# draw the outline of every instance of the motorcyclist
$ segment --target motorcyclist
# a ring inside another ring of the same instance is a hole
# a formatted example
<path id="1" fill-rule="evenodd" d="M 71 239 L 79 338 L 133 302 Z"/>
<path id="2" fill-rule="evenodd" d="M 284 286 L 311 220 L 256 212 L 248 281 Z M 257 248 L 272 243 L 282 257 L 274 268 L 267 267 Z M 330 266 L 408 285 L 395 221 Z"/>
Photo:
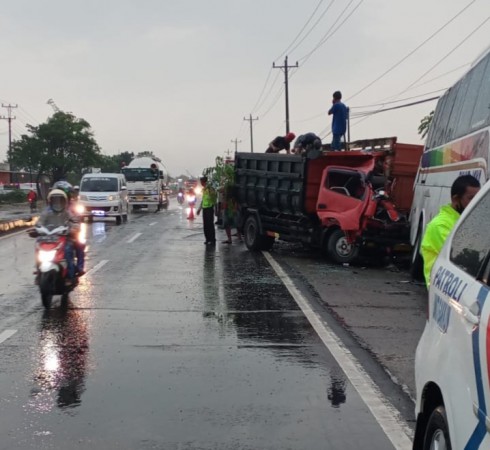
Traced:
<path id="1" fill-rule="evenodd" d="M 65 192 L 60 189 L 52 189 L 47 196 L 48 206 L 41 215 L 36 227 L 56 228 L 60 226 L 68 226 L 69 230 L 69 234 L 76 233 L 79 229 L 79 224 L 77 224 L 75 219 L 68 209 L 68 198 Z M 75 280 L 75 270 L 73 254 L 74 254 L 73 241 L 69 237 L 66 241 L 65 250 L 65 258 L 67 263 L 68 275 L 66 282 L 67 286 L 73 285 Z"/>
<path id="2" fill-rule="evenodd" d="M 78 194 L 75 188 L 71 184 L 66 181 L 59 181 L 54 183 L 53 188 L 62 190 L 67 195 L 68 201 L 67 209 L 73 217 L 73 221 L 78 224 L 81 224 L 81 219 L 75 207 Z M 76 268 L 76 273 L 79 277 L 85 274 L 84 267 L 85 245 L 80 238 L 80 226 L 78 226 L 78 231 L 73 236 L 73 244 L 75 249 L 77 261 Z"/>

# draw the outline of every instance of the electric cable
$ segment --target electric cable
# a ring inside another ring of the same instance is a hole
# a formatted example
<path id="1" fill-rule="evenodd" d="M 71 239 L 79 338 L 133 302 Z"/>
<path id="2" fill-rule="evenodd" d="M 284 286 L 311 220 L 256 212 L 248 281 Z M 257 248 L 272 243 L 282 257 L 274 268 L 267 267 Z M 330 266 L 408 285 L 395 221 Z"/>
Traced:
<path id="1" fill-rule="evenodd" d="M 301 29 L 293 40 L 289 45 L 278 57 L 273 60 L 277 62 L 278 59 L 283 57 L 295 43 L 302 33 L 306 28 L 311 21 L 317 11 L 323 2 L 325 0 L 320 0 L 308 19 L 307 20 Z M 332 3 L 336 0 L 332 0 L 332 2 L 330 3 Z M 299 45 L 302 41 L 298 44 Z"/>
<path id="2" fill-rule="evenodd" d="M 347 101 L 351 100 L 358 95 L 363 92 L 385 76 L 397 67 L 403 62 L 407 59 L 426 44 L 444 29 L 457 18 L 473 4 L 478 0 L 471 0 L 468 4 L 449 20 L 440 27 L 420 44 L 411 51 L 401 59 L 372 81 L 365 86 L 361 89 L 349 97 L 348 97 Z"/>

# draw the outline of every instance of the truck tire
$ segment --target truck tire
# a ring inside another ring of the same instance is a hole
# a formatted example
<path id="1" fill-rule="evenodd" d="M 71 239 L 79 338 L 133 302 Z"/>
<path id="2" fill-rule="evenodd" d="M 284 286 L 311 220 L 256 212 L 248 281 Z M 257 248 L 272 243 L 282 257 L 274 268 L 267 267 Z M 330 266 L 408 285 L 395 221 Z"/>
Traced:
<path id="1" fill-rule="evenodd" d="M 244 234 L 245 243 L 248 249 L 252 251 L 257 251 L 261 250 L 260 241 L 259 227 L 257 218 L 254 215 L 250 215 L 246 220 L 243 230 Z"/>
<path id="2" fill-rule="evenodd" d="M 412 251 L 411 260 L 410 273 L 413 280 L 418 281 L 424 281 L 423 263 L 423 259 L 420 253 L 421 244 L 422 240 L 422 227 L 420 223 L 419 225 L 417 235 Z"/>
<path id="3" fill-rule="evenodd" d="M 359 247 L 354 244 L 350 244 L 347 242 L 347 238 L 344 232 L 340 229 L 335 229 L 330 235 L 328 239 L 327 246 L 327 252 L 334 262 L 341 263 L 341 264 L 353 262 L 358 256 L 359 251 Z"/>

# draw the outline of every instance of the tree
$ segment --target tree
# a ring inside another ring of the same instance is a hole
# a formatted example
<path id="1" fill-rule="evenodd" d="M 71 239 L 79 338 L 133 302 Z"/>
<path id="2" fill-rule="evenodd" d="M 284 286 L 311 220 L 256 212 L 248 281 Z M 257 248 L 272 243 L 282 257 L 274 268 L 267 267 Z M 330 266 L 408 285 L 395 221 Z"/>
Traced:
<path id="1" fill-rule="evenodd" d="M 434 110 L 422 119 L 418 128 L 418 132 L 423 140 L 426 137 L 429 130 L 429 128 L 434 116 Z"/>
<path id="2" fill-rule="evenodd" d="M 228 164 L 225 162 L 223 157 L 216 157 L 215 162 L 215 166 L 204 169 L 203 174 L 208 177 L 208 183 L 217 188 L 222 188 L 224 189 L 230 186 L 233 186 L 235 180 L 234 167 L 232 164 Z"/>
<path id="3" fill-rule="evenodd" d="M 77 118 L 71 114 L 60 111 L 53 114 L 46 122 L 36 126 L 27 125 L 29 135 L 23 134 L 20 139 L 13 142 L 12 147 L 8 154 L 8 159 L 10 163 L 18 168 L 37 172 L 38 176 L 47 172 L 53 181 L 65 178 L 70 172 L 81 176 L 83 168 L 98 165 L 101 161 L 100 149 L 94 138 L 90 125 L 85 119 Z"/>
<path id="4" fill-rule="evenodd" d="M 133 152 L 126 151 L 117 154 L 108 156 L 104 155 L 101 156 L 101 160 L 100 167 L 102 172 L 114 173 L 118 173 L 124 165 L 128 165 L 131 161 L 135 157 Z"/>

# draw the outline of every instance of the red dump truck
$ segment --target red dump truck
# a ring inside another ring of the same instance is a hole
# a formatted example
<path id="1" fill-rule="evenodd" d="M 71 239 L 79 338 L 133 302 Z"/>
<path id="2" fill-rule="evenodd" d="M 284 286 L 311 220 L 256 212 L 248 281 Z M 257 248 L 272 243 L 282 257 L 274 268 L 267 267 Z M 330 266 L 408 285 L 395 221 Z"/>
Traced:
<path id="1" fill-rule="evenodd" d="M 389 252 L 395 245 L 409 242 L 408 214 L 412 203 L 413 183 L 424 146 L 398 143 L 395 137 L 357 141 L 349 144 L 349 151 L 340 152 L 312 150 L 303 155 L 243 153 L 237 153 L 235 161 L 235 185 L 246 246 L 251 250 L 266 250 L 271 248 L 276 239 L 300 242 L 323 249 L 337 263 L 350 263 L 358 257 L 359 251 L 363 246 L 372 245 L 381 246 Z"/>

